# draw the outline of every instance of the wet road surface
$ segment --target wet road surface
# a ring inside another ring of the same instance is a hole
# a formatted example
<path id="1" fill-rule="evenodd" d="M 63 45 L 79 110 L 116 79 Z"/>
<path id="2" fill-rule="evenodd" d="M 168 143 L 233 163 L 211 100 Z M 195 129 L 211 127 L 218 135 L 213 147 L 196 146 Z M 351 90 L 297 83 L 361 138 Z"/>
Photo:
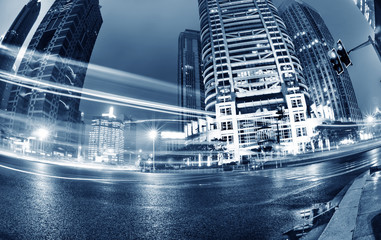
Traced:
<path id="1" fill-rule="evenodd" d="M 381 150 L 376 149 L 371 151 L 351 156 L 308 165 L 297 165 L 286 168 L 244 172 L 231 172 L 204 174 L 178 174 L 144 173 L 104 170 L 89 170 L 21 160 L 0 155 L 0 239 L 282 239 L 282 233 L 301 223 L 299 211 L 315 204 L 332 200 L 339 191 L 356 177 L 373 165 L 380 164 Z"/>

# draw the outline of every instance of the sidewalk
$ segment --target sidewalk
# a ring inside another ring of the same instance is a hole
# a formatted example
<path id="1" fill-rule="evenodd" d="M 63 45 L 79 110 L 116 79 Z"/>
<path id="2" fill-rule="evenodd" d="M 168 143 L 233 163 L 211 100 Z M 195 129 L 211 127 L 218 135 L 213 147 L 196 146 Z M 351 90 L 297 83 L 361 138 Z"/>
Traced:
<path id="1" fill-rule="evenodd" d="M 375 239 L 372 226 L 372 219 L 376 216 L 381 213 L 381 176 L 380 172 L 369 175 L 369 172 L 357 177 L 347 191 L 335 213 L 318 240 L 354 239 L 357 240 L 368 240 Z"/>

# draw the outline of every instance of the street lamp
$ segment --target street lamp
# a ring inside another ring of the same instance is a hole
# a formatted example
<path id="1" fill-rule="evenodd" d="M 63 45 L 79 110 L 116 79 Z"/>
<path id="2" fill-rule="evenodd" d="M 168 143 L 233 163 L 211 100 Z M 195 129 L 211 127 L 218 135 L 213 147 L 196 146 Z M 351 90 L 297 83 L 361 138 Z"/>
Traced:
<path id="1" fill-rule="evenodd" d="M 371 115 L 367 117 L 366 121 L 371 124 L 374 123 L 375 120 L 373 116 L 372 117 Z"/>
<path id="2" fill-rule="evenodd" d="M 152 130 L 149 132 L 149 136 L 152 140 L 153 146 L 153 152 L 152 156 L 153 160 L 152 158 L 153 162 L 153 171 L 155 171 L 155 140 L 158 134 L 157 130 Z"/>
<path id="3" fill-rule="evenodd" d="M 49 130 L 48 130 L 44 128 L 40 128 L 38 129 L 33 132 L 33 136 L 34 136 L 38 139 L 40 143 L 40 147 L 39 147 L 41 152 L 43 152 L 44 151 L 43 142 L 45 140 L 49 137 Z"/>
<path id="4" fill-rule="evenodd" d="M 49 136 L 49 131 L 47 129 L 43 128 L 40 128 L 36 130 L 33 135 L 37 137 L 38 138 L 42 141 L 48 138 Z"/>

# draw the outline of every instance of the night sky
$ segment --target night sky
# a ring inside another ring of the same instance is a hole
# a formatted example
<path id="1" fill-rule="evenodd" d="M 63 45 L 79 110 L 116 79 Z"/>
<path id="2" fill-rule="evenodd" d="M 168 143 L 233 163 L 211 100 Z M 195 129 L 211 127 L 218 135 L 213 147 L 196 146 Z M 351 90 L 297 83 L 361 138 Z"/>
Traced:
<path id="1" fill-rule="evenodd" d="M 167 88 L 154 84 L 149 84 L 136 78 L 101 77 L 95 72 L 89 70 L 84 87 L 136 98 L 172 104 L 177 105 L 177 92 L 175 91 L 177 83 L 177 41 L 179 33 L 187 29 L 199 29 L 197 0 L 100 0 L 102 14 L 104 22 L 95 46 L 91 61 L 94 64 L 149 77 L 172 84 Z M 309 4 L 317 9 L 325 20 L 335 39 L 342 39 L 345 46 L 349 49 L 367 40 L 367 36 L 371 33 L 371 29 L 360 12 L 351 0 L 305 0 Z M 367 114 L 374 110 L 377 106 L 381 106 L 381 64 L 377 62 L 377 57 L 371 47 L 367 47 L 350 55 L 354 64 L 349 70 L 360 106 L 363 112 Z M 0 33 L 5 33 L 18 13 L 29 0 L 0 0 Z M 174 116 L 166 116 L 156 113 L 120 107 L 116 109 L 117 114 L 124 113 L 131 116 L 135 119 L 154 118 L 174 118 Z M 81 101 L 81 108 L 88 118 L 106 112 L 109 106 Z M 35 28 L 51 5 L 54 0 L 42 0 L 42 10 Z M 275 0 L 276 5 L 282 0 Z"/>

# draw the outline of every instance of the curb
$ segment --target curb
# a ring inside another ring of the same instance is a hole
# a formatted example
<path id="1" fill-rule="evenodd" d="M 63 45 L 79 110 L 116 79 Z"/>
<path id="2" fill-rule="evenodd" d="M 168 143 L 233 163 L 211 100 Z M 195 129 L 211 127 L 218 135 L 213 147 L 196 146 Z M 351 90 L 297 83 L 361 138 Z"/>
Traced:
<path id="1" fill-rule="evenodd" d="M 355 180 L 345 194 L 337 209 L 328 224 L 319 238 L 319 240 L 326 240 L 349 239 L 353 239 L 353 234 L 356 227 L 357 218 L 359 209 L 360 201 L 362 194 L 363 189 L 369 174 L 366 172 L 355 179 Z"/>

